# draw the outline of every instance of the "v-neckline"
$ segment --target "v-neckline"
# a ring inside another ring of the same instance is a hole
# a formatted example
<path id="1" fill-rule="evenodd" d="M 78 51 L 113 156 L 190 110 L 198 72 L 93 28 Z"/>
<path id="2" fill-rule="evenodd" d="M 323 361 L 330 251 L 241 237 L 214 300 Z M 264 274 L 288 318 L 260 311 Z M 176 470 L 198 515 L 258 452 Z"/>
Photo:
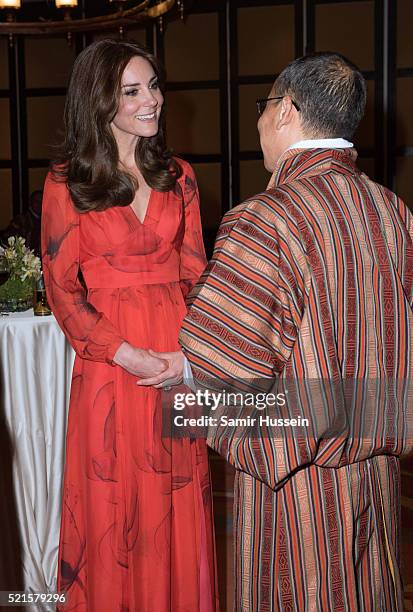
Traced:
<path id="1" fill-rule="evenodd" d="M 142 220 L 139 218 L 132 206 L 132 204 L 129 204 L 128 207 L 132 214 L 135 218 L 139 224 L 144 225 L 148 218 L 148 213 L 150 209 L 152 200 L 153 198 L 154 189 L 151 188 L 146 208 L 144 216 Z"/>

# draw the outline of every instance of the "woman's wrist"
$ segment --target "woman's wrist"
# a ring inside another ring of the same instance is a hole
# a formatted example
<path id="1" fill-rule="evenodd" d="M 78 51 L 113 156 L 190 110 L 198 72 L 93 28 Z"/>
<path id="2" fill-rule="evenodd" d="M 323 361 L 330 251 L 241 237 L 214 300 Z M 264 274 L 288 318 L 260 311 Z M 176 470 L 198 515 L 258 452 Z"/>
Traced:
<path id="1" fill-rule="evenodd" d="M 116 364 L 126 368 L 135 360 L 136 362 L 136 353 L 137 349 L 125 341 L 119 347 L 117 351 L 114 356 L 113 361 Z"/>

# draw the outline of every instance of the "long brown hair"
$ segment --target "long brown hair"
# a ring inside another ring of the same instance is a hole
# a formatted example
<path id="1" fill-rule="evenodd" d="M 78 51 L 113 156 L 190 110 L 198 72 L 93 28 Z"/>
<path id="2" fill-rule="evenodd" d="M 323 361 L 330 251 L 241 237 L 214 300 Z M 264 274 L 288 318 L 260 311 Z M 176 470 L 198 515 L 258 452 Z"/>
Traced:
<path id="1" fill-rule="evenodd" d="M 105 39 L 92 44 L 80 53 L 74 64 L 68 88 L 64 113 L 65 138 L 51 167 L 55 178 L 66 181 L 74 204 L 78 211 L 103 210 L 112 206 L 125 206 L 132 202 L 138 185 L 136 179 L 130 174 L 120 169 L 118 149 L 110 124 L 116 114 L 119 101 L 122 75 L 129 61 L 136 56 L 142 57 L 150 63 L 159 81 L 159 85 L 163 94 L 165 79 L 164 71 L 154 56 L 138 43 Z M 135 151 L 135 161 L 148 185 L 158 191 L 168 191 L 174 188 L 176 181 L 182 174 L 181 167 L 172 157 L 165 143 L 164 106 L 160 116 L 158 134 L 149 138 L 139 138 Z"/>

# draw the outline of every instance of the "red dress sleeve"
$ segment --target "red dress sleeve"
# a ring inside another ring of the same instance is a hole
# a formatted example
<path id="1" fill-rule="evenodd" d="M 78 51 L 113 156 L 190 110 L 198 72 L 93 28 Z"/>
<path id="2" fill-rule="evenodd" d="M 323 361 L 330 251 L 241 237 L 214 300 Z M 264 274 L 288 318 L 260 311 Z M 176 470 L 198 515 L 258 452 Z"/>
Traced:
<path id="1" fill-rule="evenodd" d="M 71 345 L 80 357 L 88 360 L 112 363 L 113 358 L 123 339 L 116 328 L 105 315 L 99 312 L 87 300 L 87 294 L 79 280 L 79 213 L 75 210 L 65 183 L 54 181 L 49 173 L 45 183 L 42 210 L 42 263 L 47 296 L 52 311 Z"/>
<path id="2" fill-rule="evenodd" d="M 205 268 L 207 262 L 205 252 L 202 234 L 202 230 L 200 212 L 199 193 L 196 178 L 192 167 L 187 163 L 180 160 L 183 170 L 183 174 L 180 180 L 183 196 L 185 216 L 184 215 L 185 229 L 180 255 L 180 279 L 181 289 L 185 299 L 198 280 Z"/>

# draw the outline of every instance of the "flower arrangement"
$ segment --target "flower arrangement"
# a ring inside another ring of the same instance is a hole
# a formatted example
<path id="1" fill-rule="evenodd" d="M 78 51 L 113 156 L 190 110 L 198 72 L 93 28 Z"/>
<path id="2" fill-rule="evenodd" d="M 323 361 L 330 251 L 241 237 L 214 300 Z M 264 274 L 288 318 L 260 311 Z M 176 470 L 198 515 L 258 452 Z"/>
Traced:
<path id="1" fill-rule="evenodd" d="M 9 275 L 5 283 L 0 286 L 0 308 L 3 310 L 23 310 L 30 308 L 33 297 L 34 289 L 34 282 L 40 278 L 41 274 L 41 262 L 31 249 L 26 246 L 24 237 L 18 236 L 12 236 L 8 238 L 8 245 L 0 248 L 0 269 Z"/>

